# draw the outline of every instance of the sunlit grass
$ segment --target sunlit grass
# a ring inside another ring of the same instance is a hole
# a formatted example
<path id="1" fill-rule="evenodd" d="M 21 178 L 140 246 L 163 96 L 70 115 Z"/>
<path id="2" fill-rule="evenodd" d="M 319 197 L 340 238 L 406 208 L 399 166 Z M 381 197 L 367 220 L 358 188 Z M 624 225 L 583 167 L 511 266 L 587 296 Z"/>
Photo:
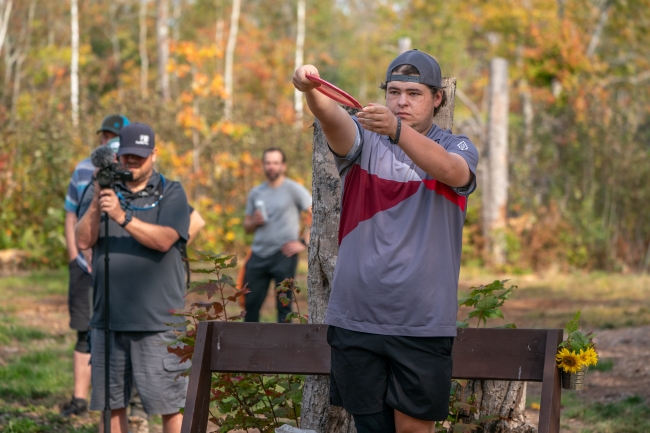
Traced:
<path id="1" fill-rule="evenodd" d="M 499 275 L 472 268 L 461 268 L 460 293 L 466 288 L 473 285 L 486 284 L 496 279 L 510 279 L 507 285 L 513 284 L 518 286 L 504 306 L 504 313 L 508 322 L 513 322 L 519 327 L 546 328 L 561 328 L 580 309 L 582 313 L 582 324 L 585 329 L 606 329 L 650 325 L 650 275 L 640 275 L 605 274 L 600 272 L 560 274 L 554 273 L 538 275 Z M 498 326 L 500 322 L 495 320 L 492 326 Z"/>

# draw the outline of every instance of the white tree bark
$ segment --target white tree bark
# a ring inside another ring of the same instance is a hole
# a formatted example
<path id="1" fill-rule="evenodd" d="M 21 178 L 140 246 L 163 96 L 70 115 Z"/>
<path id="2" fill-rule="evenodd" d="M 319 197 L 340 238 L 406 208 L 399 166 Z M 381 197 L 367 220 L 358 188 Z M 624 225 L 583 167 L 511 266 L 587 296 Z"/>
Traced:
<path id="1" fill-rule="evenodd" d="M 158 69 L 160 93 L 164 101 L 169 101 L 171 98 L 169 82 L 169 74 L 167 70 L 167 66 L 169 58 L 169 0 L 157 0 L 157 34 L 158 56 Z"/>
<path id="2" fill-rule="evenodd" d="M 0 0 L 0 51 L 2 50 L 6 37 L 8 26 L 10 16 L 13 4 L 13 0 Z"/>
<path id="3" fill-rule="evenodd" d="M 483 203 L 483 215 L 484 235 L 488 242 L 488 255 L 493 264 L 498 265 L 505 263 L 505 238 L 503 230 L 506 226 L 506 213 L 508 193 L 508 114 L 509 110 L 508 63 L 504 58 L 493 58 L 490 63 L 489 101 L 487 133 L 487 142 L 485 148 L 484 157 L 487 157 L 487 169 L 484 176 Z"/>
<path id="4" fill-rule="evenodd" d="M 71 50 L 72 50 L 70 71 L 71 95 L 71 114 L 73 127 L 78 130 L 79 124 L 79 76 L 78 72 L 79 60 L 79 35 L 78 12 L 78 0 L 71 0 Z"/>
<path id="5" fill-rule="evenodd" d="M 148 99 L 148 77 L 149 61 L 146 44 L 147 40 L 147 6 L 148 0 L 140 0 L 139 21 L 139 52 L 141 65 L 140 72 L 140 92 L 143 99 Z"/>
<path id="6" fill-rule="evenodd" d="M 236 46 L 241 5 L 241 0 L 232 0 L 232 7 L 229 32 L 225 56 L 224 87 L 227 95 L 226 97 L 224 111 L 224 117 L 227 121 L 232 119 L 233 105 L 233 72 L 234 54 Z"/>
<path id="7" fill-rule="evenodd" d="M 297 26 L 296 41 L 295 64 L 294 70 L 303 65 L 304 61 L 305 24 L 305 0 L 298 0 L 297 7 Z M 296 89 L 294 89 L 294 104 L 296 123 L 295 125 L 297 129 L 302 129 L 302 123 L 304 110 L 303 99 L 303 93 Z"/>

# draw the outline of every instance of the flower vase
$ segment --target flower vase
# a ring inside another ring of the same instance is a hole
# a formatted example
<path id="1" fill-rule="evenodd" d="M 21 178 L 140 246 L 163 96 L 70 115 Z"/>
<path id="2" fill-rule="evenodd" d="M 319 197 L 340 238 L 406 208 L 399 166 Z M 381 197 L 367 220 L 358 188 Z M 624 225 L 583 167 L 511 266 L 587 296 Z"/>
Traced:
<path id="1" fill-rule="evenodd" d="M 572 373 L 561 371 L 562 388 L 565 389 L 581 391 L 584 388 L 585 378 L 588 368 L 588 366 L 582 366 L 580 370 L 576 373 Z"/>

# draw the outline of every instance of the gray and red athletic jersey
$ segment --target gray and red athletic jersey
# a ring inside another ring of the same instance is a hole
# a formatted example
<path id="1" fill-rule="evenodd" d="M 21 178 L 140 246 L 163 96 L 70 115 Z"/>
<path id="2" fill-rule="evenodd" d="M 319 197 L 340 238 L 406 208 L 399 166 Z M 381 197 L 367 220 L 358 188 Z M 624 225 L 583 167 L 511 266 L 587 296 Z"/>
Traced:
<path id="1" fill-rule="evenodd" d="M 326 319 L 327 324 L 355 331 L 387 335 L 418 336 L 456 336 L 457 292 L 463 228 L 469 196 L 476 188 L 477 149 L 466 136 L 453 134 L 434 125 L 426 135 L 452 153 L 458 154 L 465 159 L 473 175 L 473 181 L 466 188 L 452 188 L 434 179 L 413 163 L 398 145 L 391 145 L 387 137 L 363 129 L 354 117 L 358 130 L 357 138 L 346 158 L 334 156 L 342 181 L 341 215 L 339 233 L 339 250 Z"/>

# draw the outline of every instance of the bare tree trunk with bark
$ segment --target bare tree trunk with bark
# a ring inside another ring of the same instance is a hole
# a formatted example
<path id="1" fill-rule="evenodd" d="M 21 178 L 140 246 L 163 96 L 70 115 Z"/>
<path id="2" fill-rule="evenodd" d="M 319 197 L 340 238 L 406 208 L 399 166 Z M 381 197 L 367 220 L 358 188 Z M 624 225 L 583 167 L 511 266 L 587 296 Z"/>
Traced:
<path id="1" fill-rule="evenodd" d="M 481 416 L 496 415 L 499 419 L 487 422 L 479 429 L 479 433 L 537 433 L 537 428 L 527 423 L 525 415 L 526 382 L 506 381 L 478 381 L 469 381 L 465 389 L 464 400 L 474 395 L 476 399 L 474 403 L 478 409 L 478 413 L 470 415 L 467 419 L 478 420 Z"/>
<path id="2" fill-rule="evenodd" d="M 225 100 L 224 113 L 224 117 L 227 121 L 232 119 L 233 105 L 233 72 L 234 54 L 236 46 L 241 5 L 241 0 L 232 0 L 232 7 L 229 32 L 225 56 L 224 87 L 227 95 Z"/>
<path id="3" fill-rule="evenodd" d="M 169 0 L 157 0 L 157 34 L 158 56 L 158 69 L 160 93 L 164 101 L 169 101 L 171 98 L 169 82 L 169 74 L 167 70 L 167 66 L 169 57 L 169 26 L 168 22 L 169 16 Z"/>
<path id="4" fill-rule="evenodd" d="M 508 64 L 506 60 L 501 58 L 493 58 L 490 63 L 489 103 L 488 116 L 487 141 L 484 155 L 487 159 L 487 168 L 484 178 L 485 186 L 483 192 L 483 223 L 484 235 L 488 242 L 487 257 L 493 264 L 498 265 L 505 263 L 505 242 L 506 212 L 508 192 L 508 115 L 509 111 Z"/>

